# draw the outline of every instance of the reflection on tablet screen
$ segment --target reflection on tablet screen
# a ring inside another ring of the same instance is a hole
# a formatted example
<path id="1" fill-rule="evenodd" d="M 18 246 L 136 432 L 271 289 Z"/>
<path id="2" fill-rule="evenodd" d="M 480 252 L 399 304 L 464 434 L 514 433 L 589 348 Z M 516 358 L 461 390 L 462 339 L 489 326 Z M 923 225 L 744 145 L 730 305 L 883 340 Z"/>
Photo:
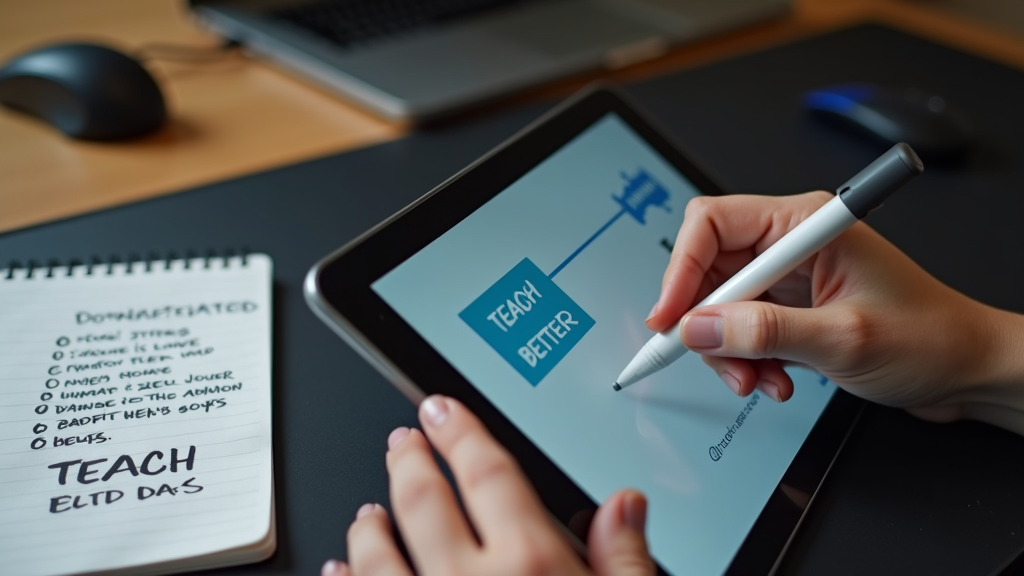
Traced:
<path id="1" fill-rule="evenodd" d="M 780 405 L 760 393 L 738 399 L 694 353 L 621 393 L 611 390 L 615 377 L 651 335 L 643 323 L 660 290 L 661 279 L 688 200 L 697 194 L 696 188 L 616 115 L 608 114 L 463 221 L 373 284 L 373 289 L 584 490 L 598 503 L 623 486 L 639 489 L 649 497 L 648 535 L 654 557 L 672 573 L 723 573 L 834 391 L 835 386 L 814 372 L 790 369 L 797 389 L 792 400 Z"/>

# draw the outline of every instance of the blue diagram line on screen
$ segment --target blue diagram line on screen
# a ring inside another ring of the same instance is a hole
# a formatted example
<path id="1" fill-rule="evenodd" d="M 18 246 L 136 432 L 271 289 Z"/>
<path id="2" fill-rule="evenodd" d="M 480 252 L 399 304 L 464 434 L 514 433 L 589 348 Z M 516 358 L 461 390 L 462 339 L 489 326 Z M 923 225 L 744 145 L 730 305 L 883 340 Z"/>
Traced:
<path id="1" fill-rule="evenodd" d="M 628 214 L 641 225 L 646 224 L 646 211 L 652 207 L 668 211 L 669 192 L 641 167 L 633 176 L 620 173 L 625 182 L 620 196 L 610 196 L 621 208 L 549 274 L 544 274 L 529 258 L 525 258 L 491 286 L 460 313 L 459 317 L 528 381 L 535 387 L 583 337 L 596 322 L 553 281 L 554 277 L 624 215 Z"/>

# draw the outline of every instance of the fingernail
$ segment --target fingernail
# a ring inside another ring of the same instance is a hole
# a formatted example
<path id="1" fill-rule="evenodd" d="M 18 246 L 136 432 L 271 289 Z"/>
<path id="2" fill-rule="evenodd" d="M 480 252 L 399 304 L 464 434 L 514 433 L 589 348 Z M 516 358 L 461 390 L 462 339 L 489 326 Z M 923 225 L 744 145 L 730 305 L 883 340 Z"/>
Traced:
<path id="1" fill-rule="evenodd" d="M 624 499 L 624 510 L 623 518 L 626 525 L 638 532 L 643 533 L 646 520 L 647 503 L 645 498 L 641 494 L 633 493 L 628 493 Z"/>
<path id="2" fill-rule="evenodd" d="M 338 560 L 330 559 L 323 564 L 321 571 L 321 576 L 333 576 L 340 573 L 341 564 Z"/>
<path id="3" fill-rule="evenodd" d="M 650 321 L 650 319 L 657 313 L 659 306 L 660 302 L 660 298 L 658 301 L 656 301 L 645 321 Z"/>
<path id="4" fill-rule="evenodd" d="M 781 403 L 778 386 L 773 383 L 765 381 L 761 381 L 757 387 L 763 392 L 775 401 Z"/>
<path id="5" fill-rule="evenodd" d="M 740 395 L 740 382 L 734 376 L 727 372 L 724 372 L 719 376 L 735 395 Z"/>
<path id="6" fill-rule="evenodd" d="M 421 403 L 421 410 L 422 418 L 432 427 L 439 427 L 447 418 L 449 414 L 449 408 L 447 403 L 443 397 L 437 396 L 430 396 Z"/>
<path id="7" fill-rule="evenodd" d="M 711 349 L 721 347 L 723 343 L 724 321 L 720 316 L 692 315 L 683 320 L 682 335 L 684 343 L 691 349 Z"/>
<path id="8" fill-rule="evenodd" d="M 393 449 L 403 440 L 409 435 L 410 431 L 409 427 L 399 427 L 392 431 L 389 436 L 387 441 L 389 450 Z"/>
<path id="9" fill-rule="evenodd" d="M 366 503 L 360 507 L 357 511 L 356 516 L 357 519 L 361 518 L 371 513 L 375 509 L 377 505 L 373 503 Z"/>

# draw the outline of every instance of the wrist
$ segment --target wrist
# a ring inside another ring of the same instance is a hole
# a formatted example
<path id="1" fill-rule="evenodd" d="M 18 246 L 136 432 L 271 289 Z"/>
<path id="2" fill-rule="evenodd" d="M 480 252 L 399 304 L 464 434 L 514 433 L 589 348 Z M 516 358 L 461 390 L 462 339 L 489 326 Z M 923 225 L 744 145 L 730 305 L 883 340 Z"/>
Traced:
<path id="1" fill-rule="evenodd" d="M 980 339 L 981 345 L 975 371 L 967 381 L 968 389 L 963 406 L 963 416 L 1003 427 L 1024 435 L 1024 316 L 1014 313 L 979 305 L 983 310 L 978 316 Z"/>

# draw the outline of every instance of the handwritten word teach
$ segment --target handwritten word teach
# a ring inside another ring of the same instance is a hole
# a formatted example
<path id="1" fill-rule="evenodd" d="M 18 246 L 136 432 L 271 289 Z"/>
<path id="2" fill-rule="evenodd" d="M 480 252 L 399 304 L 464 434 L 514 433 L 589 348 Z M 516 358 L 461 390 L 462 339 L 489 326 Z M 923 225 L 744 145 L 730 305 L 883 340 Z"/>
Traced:
<path id="1" fill-rule="evenodd" d="M 134 476 L 141 474 L 153 476 L 160 474 L 168 470 L 172 473 L 177 472 L 180 465 L 184 465 L 185 470 L 192 470 L 195 462 L 196 446 L 189 446 L 188 455 L 181 459 L 177 448 L 171 448 L 169 462 L 163 464 L 164 453 L 158 450 L 152 451 L 144 457 L 138 466 L 130 454 L 120 456 L 108 467 L 99 468 L 103 463 L 108 462 L 108 457 L 84 462 L 80 459 L 52 464 L 47 468 L 59 470 L 58 481 L 60 485 L 65 485 L 70 471 L 76 469 L 75 477 L 80 484 L 88 484 L 98 481 L 106 482 L 119 473 L 127 472 Z M 102 476 L 94 477 L 104 468 L 106 471 Z"/>

